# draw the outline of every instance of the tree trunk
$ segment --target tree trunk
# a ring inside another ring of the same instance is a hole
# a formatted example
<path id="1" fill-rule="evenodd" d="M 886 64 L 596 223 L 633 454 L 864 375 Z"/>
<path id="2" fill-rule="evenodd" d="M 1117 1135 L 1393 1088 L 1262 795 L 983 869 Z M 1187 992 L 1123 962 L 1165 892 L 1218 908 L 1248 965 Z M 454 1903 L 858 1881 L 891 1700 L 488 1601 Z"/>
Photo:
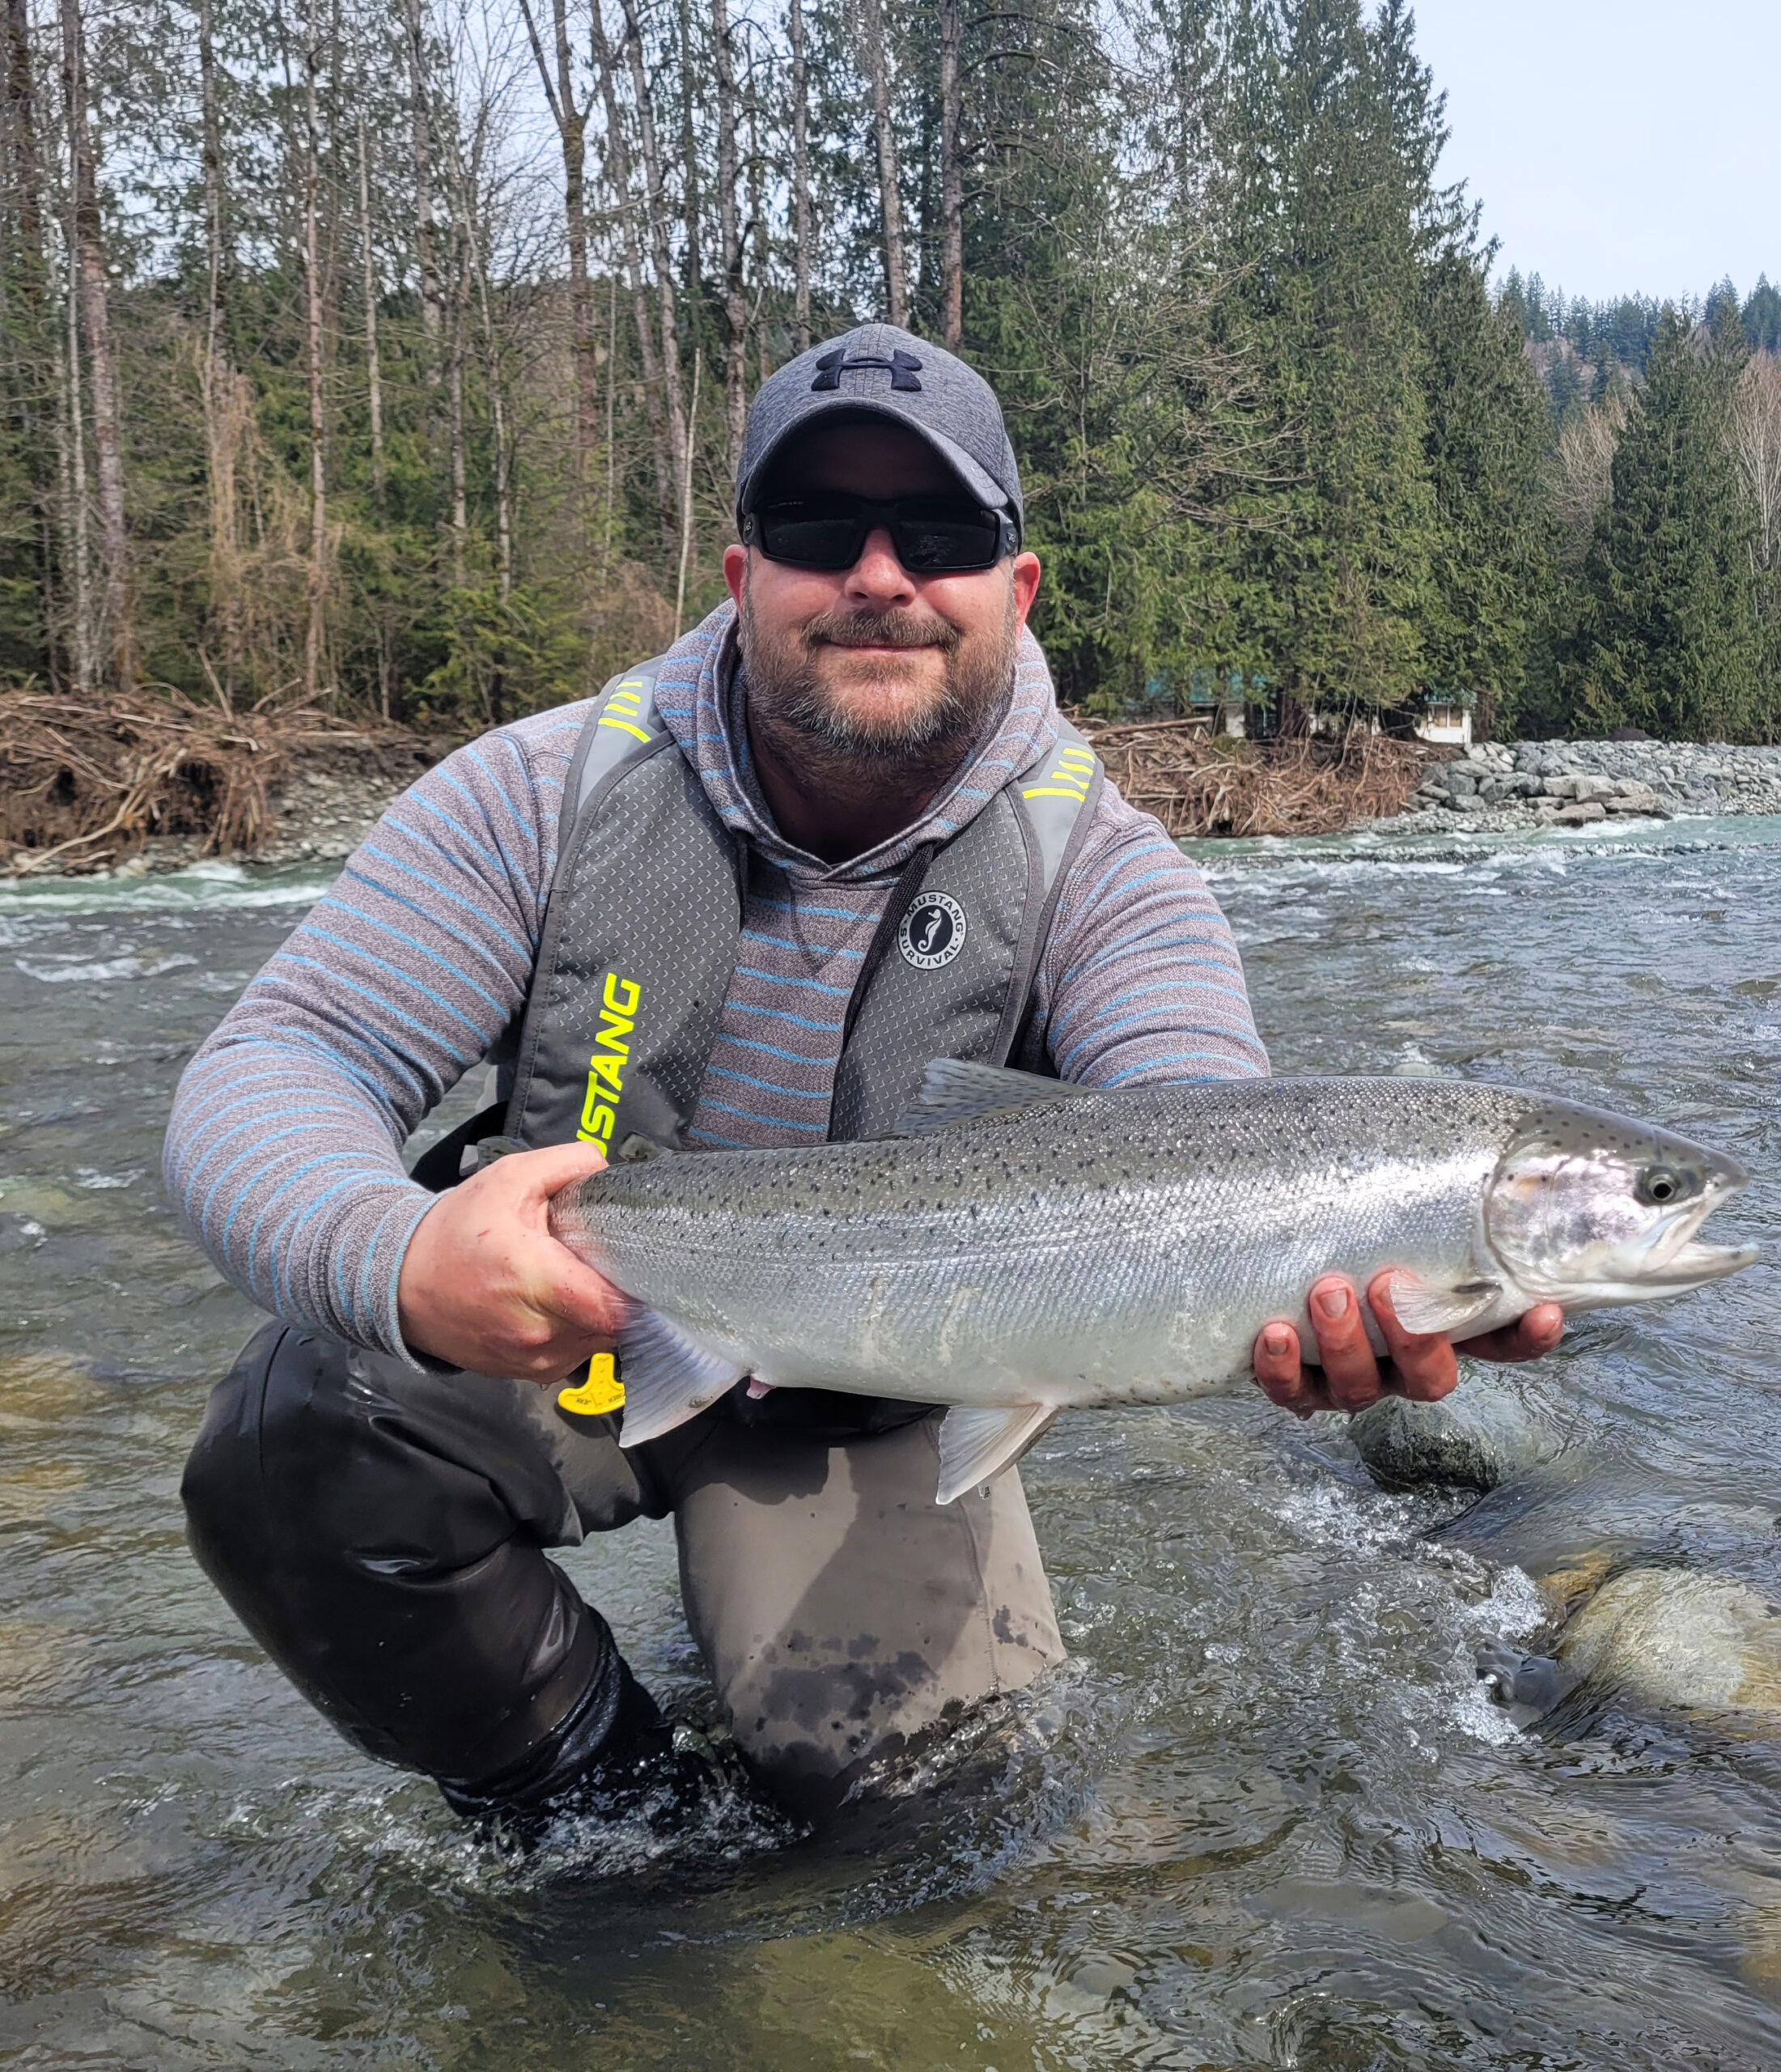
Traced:
<path id="1" fill-rule="evenodd" d="M 959 0 L 939 0 L 940 149 L 943 228 L 942 247 L 942 341 L 949 350 L 958 351 L 962 342 L 963 179 L 960 145 L 960 62 L 961 40 Z"/>
<path id="2" fill-rule="evenodd" d="M 726 461 L 732 481 L 740 461 L 746 411 L 745 363 L 748 325 L 737 191 L 740 182 L 736 121 L 736 78 L 725 0 L 710 0 L 717 92 L 717 177 L 724 285 Z"/>
<path id="3" fill-rule="evenodd" d="M 772 371 L 767 325 L 762 321 L 763 307 L 770 278 L 770 240 L 765 197 L 765 159 L 760 134 L 761 100 L 753 55 L 751 50 L 748 70 L 747 101 L 748 127 L 748 185 L 753 246 L 753 294 L 748 309 L 748 324 L 757 342 L 760 380 L 765 383 Z"/>
<path id="4" fill-rule="evenodd" d="M 888 62 L 884 32 L 882 0 L 859 0 L 859 55 L 871 95 L 879 179 L 887 311 L 889 323 L 906 329 L 908 311 L 905 265 L 897 159 L 892 117 Z"/>
<path id="5" fill-rule="evenodd" d="M 316 698 L 322 687 L 328 588 L 327 495 L 324 381 L 324 321 L 319 224 L 320 175 L 316 74 L 321 57 L 318 0 L 310 0 L 304 52 L 304 132 L 303 231 L 306 351 L 310 456 L 310 552 L 307 584 L 303 686 L 305 699 Z"/>
<path id="6" fill-rule="evenodd" d="M 61 470 L 65 498 L 64 533 L 71 559 L 73 588 L 70 632 L 77 690 L 83 698 L 91 698 L 97 685 L 97 643 L 92 588 L 78 312 L 80 286 L 78 249 L 70 221 L 66 228 L 67 272 L 65 296 L 65 326 L 58 371 L 62 399 Z"/>
<path id="7" fill-rule="evenodd" d="M 380 519 L 384 516 L 386 485 L 382 401 L 381 364 L 378 322 L 379 291 L 371 207 L 368 145 L 363 87 L 358 95 L 357 165 L 362 282 L 373 507 Z"/>
<path id="8" fill-rule="evenodd" d="M 12 264 L 15 279 L 22 271 L 35 270 L 39 306 L 46 284 L 43 278 L 43 230 L 28 0 L 6 0 L 6 111 L 12 164 L 13 203 L 18 240 Z"/>
<path id="9" fill-rule="evenodd" d="M 604 32 L 600 0 L 591 0 L 590 19 L 591 53 L 604 113 L 607 176 L 614 199 L 642 372 L 646 414 L 650 424 L 659 512 L 665 538 L 672 541 L 676 501 L 667 435 L 661 365 L 645 287 L 632 170 L 617 92 L 617 57 Z M 609 497 L 609 543 L 610 537 L 610 494 Z"/>
<path id="10" fill-rule="evenodd" d="M 680 546 L 674 622 L 674 640 L 678 641 L 683 627 L 686 588 L 693 536 L 692 460 L 692 448 L 689 445 L 682 487 Z M 695 347 L 692 389 L 692 415 L 695 424 L 700 385 L 702 355 Z"/>
<path id="11" fill-rule="evenodd" d="M 461 590 L 467 582 L 468 526 L 465 408 L 464 377 L 467 282 L 467 269 L 461 227 L 452 240 L 453 274 L 447 350 L 452 549 L 451 571 L 453 587 Z"/>
<path id="12" fill-rule="evenodd" d="M 202 133 L 201 151 L 206 238 L 206 299 L 205 337 L 200 366 L 206 443 L 209 532 L 209 622 L 217 638 L 222 661 L 218 680 L 223 703 L 232 710 L 239 696 L 244 648 L 236 465 L 245 423 L 246 384 L 229 363 L 223 301 L 226 236 L 223 156 L 217 95 L 212 0 L 201 0 L 198 23 Z"/>
<path id="13" fill-rule="evenodd" d="M 6 0 L 6 122 L 11 143 L 13 230 L 0 282 L 0 328 L 6 331 L 13 362 L 11 408 L 15 415 L 32 495 L 43 639 L 53 677 L 56 598 L 54 538 L 57 485 L 53 455 L 58 441 L 46 424 L 45 391 L 54 393 L 49 372 L 53 349 L 28 0 Z"/>
<path id="14" fill-rule="evenodd" d="M 609 310 L 605 418 L 605 488 L 602 543 L 603 562 L 609 564 L 613 550 L 616 499 L 617 463 L 616 434 L 617 304 L 617 269 L 611 269 L 609 274 Z"/>
<path id="15" fill-rule="evenodd" d="M 808 350 L 812 342 L 811 310 L 812 236 L 807 62 L 802 0 L 790 0 L 788 26 L 791 53 L 791 81 L 793 147 L 791 174 L 795 280 L 794 312 L 795 340 L 799 351 Z"/>
<path id="16" fill-rule="evenodd" d="M 494 302 L 482 244 L 477 231 L 476 196 L 456 151 L 452 159 L 458 185 L 457 213 L 461 224 L 468 275 L 474 280 L 484 355 L 484 371 L 490 403 L 495 515 L 498 594 L 503 608 L 508 604 L 514 588 L 510 450 L 501 364 L 494 318 Z M 505 648 L 498 639 L 490 656 L 490 673 L 486 702 L 490 724 L 499 725 L 505 721 Z"/>
<path id="17" fill-rule="evenodd" d="M 402 0 L 409 70 L 413 173 L 416 207 L 416 244 L 426 359 L 425 375 L 429 383 L 437 382 L 439 346 L 443 328 L 443 299 L 438 264 L 431 172 L 431 134 L 424 23 L 421 0 Z"/>
<path id="18" fill-rule="evenodd" d="M 640 147 L 643 155 L 647 207 L 659 310 L 661 376 L 669 456 L 675 489 L 675 506 L 667 515 L 671 527 L 676 518 L 684 528 L 685 516 L 685 482 L 689 480 L 689 436 L 682 392 L 676 293 L 663 169 L 635 0 L 621 0 L 625 23 L 625 52 L 638 117 Z"/>
<path id="19" fill-rule="evenodd" d="M 687 293 L 695 313 L 702 307 L 703 297 L 702 240 L 702 187 L 697 135 L 693 117 L 696 90 L 691 32 L 693 0 L 680 0 L 678 13 L 681 77 L 681 154 L 683 172 L 683 212 Z"/>
<path id="20" fill-rule="evenodd" d="M 552 117 L 558 130 L 564 167 L 565 216 L 569 275 L 571 346 L 576 393 L 575 478 L 579 497 L 587 499 L 593 460 L 599 446 L 599 404 L 596 358 L 588 267 L 585 194 L 586 107 L 576 104 L 566 0 L 553 0 L 554 80 L 528 0 L 521 0 L 522 11 Z"/>
<path id="21" fill-rule="evenodd" d="M 133 621 L 121 429 L 109 326 L 108 274 L 87 108 L 83 29 L 77 0 L 60 0 L 66 113 L 70 154 L 75 253 L 78 259 L 80 309 L 85 327 L 100 534 L 104 629 L 111 681 L 120 690 L 133 690 L 140 674 Z"/>

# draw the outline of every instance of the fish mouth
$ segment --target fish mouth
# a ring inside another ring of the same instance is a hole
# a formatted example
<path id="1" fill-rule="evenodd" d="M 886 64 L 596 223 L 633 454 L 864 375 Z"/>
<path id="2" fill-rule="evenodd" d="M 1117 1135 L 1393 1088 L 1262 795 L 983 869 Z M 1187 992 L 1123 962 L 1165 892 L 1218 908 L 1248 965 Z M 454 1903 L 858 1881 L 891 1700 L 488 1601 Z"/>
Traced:
<path id="1" fill-rule="evenodd" d="M 1699 1200 L 1682 1208 L 1656 1227 L 1641 1244 L 1626 1248 L 1614 1261 L 1618 1277 L 1632 1284 L 1683 1291 L 1718 1280 L 1756 1262 L 1760 1255 L 1755 1246 L 1724 1246 L 1698 1242 L 1696 1234 L 1712 1212 L 1748 1185 L 1746 1170 L 1727 1160 L 1726 1169 L 1707 1189 Z"/>
<path id="2" fill-rule="evenodd" d="M 1641 1283 L 1684 1290 L 1718 1280 L 1756 1262 L 1760 1255 L 1757 1246 L 1724 1246 L 1686 1242 L 1677 1248 L 1660 1265 L 1643 1266 L 1633 1277 Z"/>

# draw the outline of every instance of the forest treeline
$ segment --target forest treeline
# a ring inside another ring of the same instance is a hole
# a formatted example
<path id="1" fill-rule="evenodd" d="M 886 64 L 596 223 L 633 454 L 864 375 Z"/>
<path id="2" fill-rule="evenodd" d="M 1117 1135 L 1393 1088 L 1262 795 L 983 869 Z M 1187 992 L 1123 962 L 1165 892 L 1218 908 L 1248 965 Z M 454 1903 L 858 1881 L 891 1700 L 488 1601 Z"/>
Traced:
<path id="1" fill-rule="evenodd" d="M 1635 308 L 1639 338 L 1622 355 L 1604 315 L 1519 280 L 1493 294 L 1473 206 L 1441 177 L 1442 106 L 1400 0 L 6 0 L 0 207 L 0 678 L 83 698 L 163 686 L 235 710 L 310 705 L 467 728 L 575 695 L 667 641 L 715 601 L 744 410 L 765 374 L 813 339 L 880 315 L 965 351 L 1003 394 L 1047 577 L 1037 620 L 1066 697 L 1123 711 L 1240 694 L 1291 730 L 1313 713 L 1413 719 L 1429 700 L 1468 703 L 1486 728 L 1780 735 L 1781 387 L 1771 336 L 1746 337 L 1742 305 Z M 1554 405 L 1552 366 L 1567 354 L 1592 370 Z"/>

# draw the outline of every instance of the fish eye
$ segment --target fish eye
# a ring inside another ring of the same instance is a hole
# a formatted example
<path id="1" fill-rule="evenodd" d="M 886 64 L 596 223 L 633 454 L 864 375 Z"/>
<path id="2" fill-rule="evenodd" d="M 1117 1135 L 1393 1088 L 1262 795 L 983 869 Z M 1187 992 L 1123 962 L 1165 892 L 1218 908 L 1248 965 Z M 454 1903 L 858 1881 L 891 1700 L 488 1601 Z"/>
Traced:
<path id="1" fill-rule="evenodd" d="M 1646 1168 L 1640 1176 L 1637 1191 L 1641 1199 L 1655 1205 L 1665 1205 L 1682 1198 L 1692 1190 L 1687 1176 L 1673 1168 L 1660 1165 Z"/>

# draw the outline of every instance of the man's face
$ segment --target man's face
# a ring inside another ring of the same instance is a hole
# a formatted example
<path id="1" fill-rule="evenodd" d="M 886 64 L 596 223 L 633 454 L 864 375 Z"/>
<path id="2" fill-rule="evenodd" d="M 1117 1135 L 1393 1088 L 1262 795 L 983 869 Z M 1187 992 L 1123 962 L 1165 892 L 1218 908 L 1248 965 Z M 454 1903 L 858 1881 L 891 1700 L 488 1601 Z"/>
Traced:
<path id="1" fill-rule="evenodd" d="M 848 571 L 816 571 L 771 560 L 758 551 L 734 546 L 725 552 L 725 576 L 739 608 L 740 647 L 752 701 L 828 751 L 862 761 L 923 760 L 961 751 L 1009 687 L 1016 643 L 1037 586 L 1039 563 L 1025 553 L 982 572 L 912 575 L 899 563 L 887 529 L 870 534 L 857 563 Z M 775 499 L 824 491 L 863 495 L 888 502 L 916 495 L 964 494 L 956 478 L 923 439 L 896 426 L 864 421 L 813 429 L 775 465 L 771 493 Z"/>

